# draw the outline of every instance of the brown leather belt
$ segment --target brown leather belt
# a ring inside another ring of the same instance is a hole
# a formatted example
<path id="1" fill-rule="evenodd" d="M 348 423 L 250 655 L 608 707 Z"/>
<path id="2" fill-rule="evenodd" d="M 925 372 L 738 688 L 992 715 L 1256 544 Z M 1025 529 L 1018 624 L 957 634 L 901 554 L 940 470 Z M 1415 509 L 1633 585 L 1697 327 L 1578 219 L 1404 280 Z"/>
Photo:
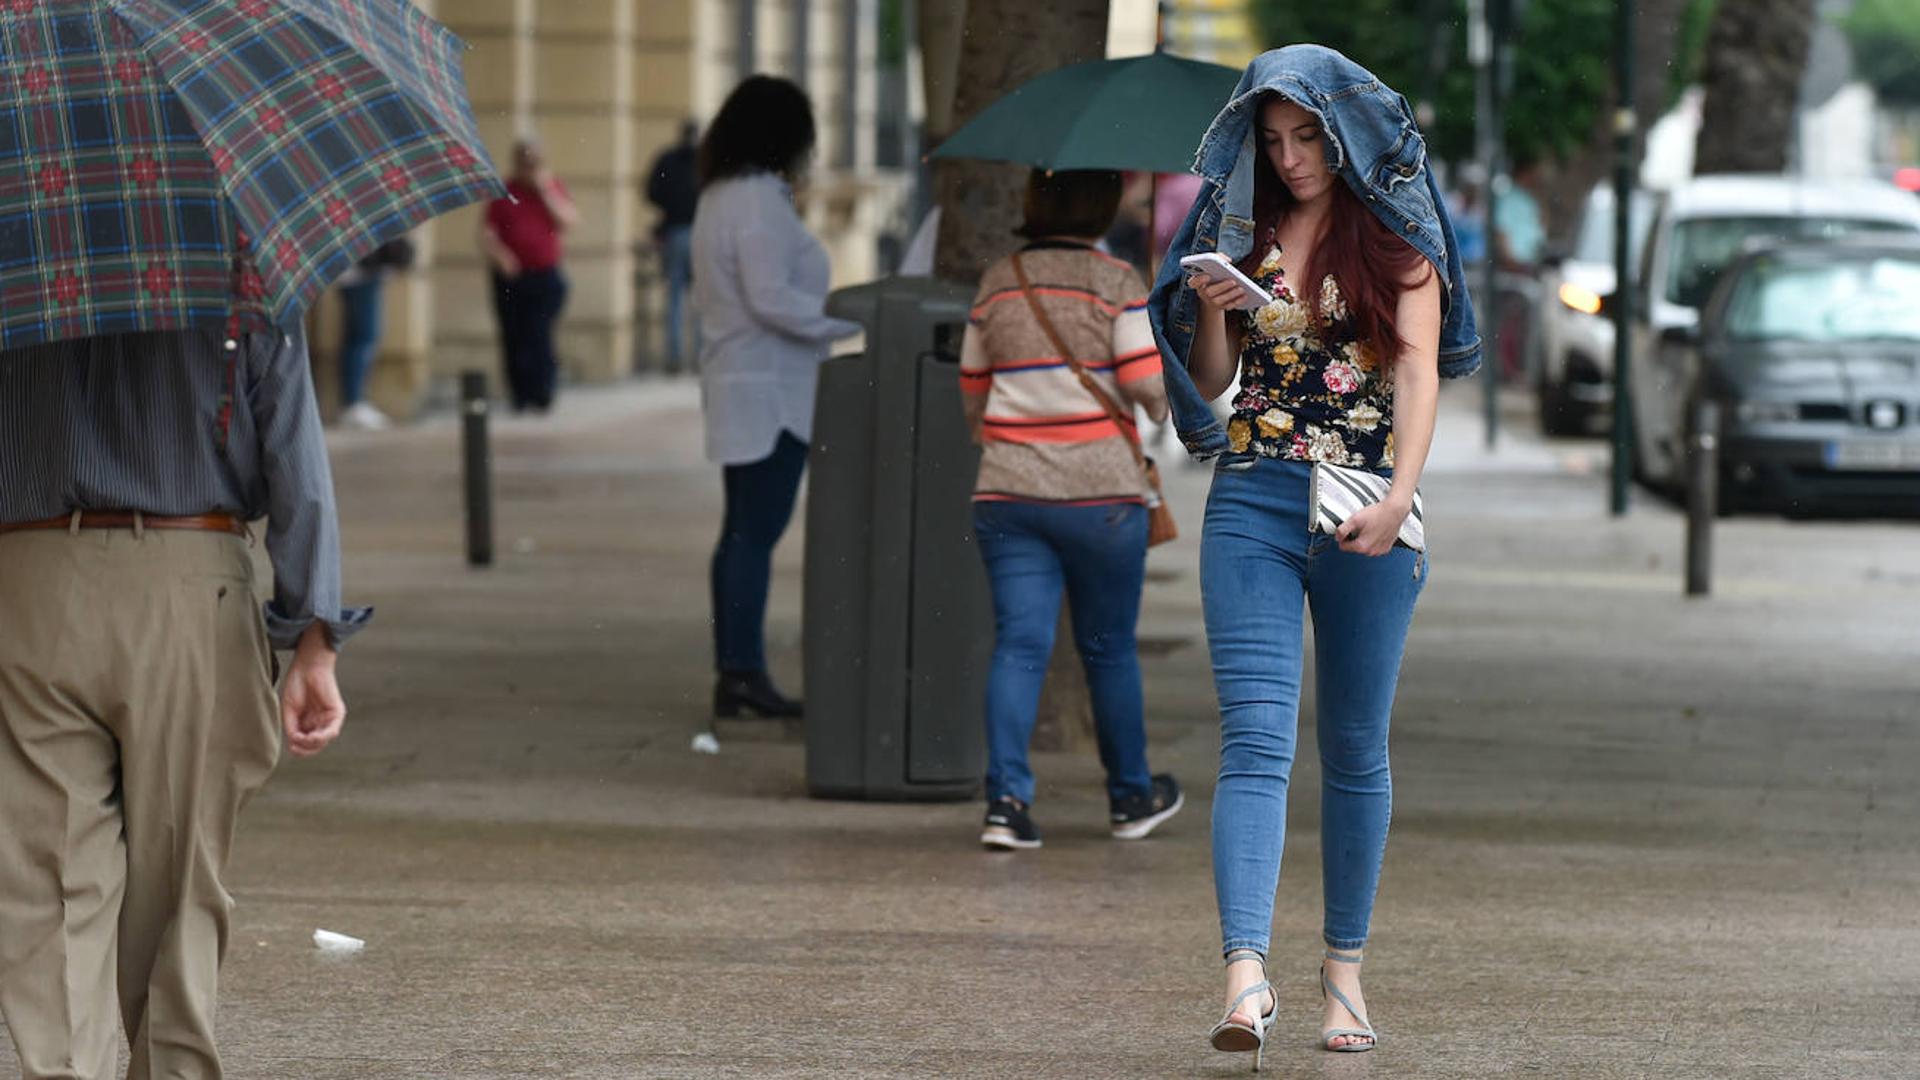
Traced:
<path id="1" fill-rule="evenodd" d="M 94 529 L 140 528 L 166 530 L 186 530 L 228 532 L 244 538 L 248 535 L 245 524 L 233 515 L 225 513 L 214 513 L 186 516 L 159 516 L 130 511 L 109 511 L 87 510 L 78 513 L 78 528 Z M 0 534 L 20 531 L 66 529 L 74 528 L 74 515 L 69 514 L 43 520 L 0 524 Z"/>

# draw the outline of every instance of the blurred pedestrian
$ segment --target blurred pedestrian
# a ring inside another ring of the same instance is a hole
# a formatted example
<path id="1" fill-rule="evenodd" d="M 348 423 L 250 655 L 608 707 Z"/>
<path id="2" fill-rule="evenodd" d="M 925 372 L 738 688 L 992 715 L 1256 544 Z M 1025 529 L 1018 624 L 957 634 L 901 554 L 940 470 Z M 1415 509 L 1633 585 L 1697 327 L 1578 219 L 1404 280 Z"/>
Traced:
<path id="1" fill-rule="evenodd" d="M 1200 193 L 1203 183 L 1201 178 L 1191 173 L 1158 174 L 1154 191 L 1153 214 L 1153 257 L 1157 260 L 1165 257 L 1182 223 Z"/>
<path id="2" fill-rule="evenodd" d="M 551 408 L 555 396 L 558 368 L 554 344 L 554 325 L 564 306 L 568 286 L 561 269 L 563 235 L 579 222 L 578 211 L 564 184 L 550 171 L 539 143 L 524 138 L 515 144 L 512 175 L 506 184 L 508 195 L 489 204 L 481 226 L 481 247 L 491 266 L 495 311 L 500 327 L 504 368 L 512 409 L 544 412 Z"/>
<path id="3" fill-rule="evenodd" d="M 1496 286 L 1499 291 L 1499 332 L 1495 335 L 1500 372 L 1508 381 L 1518 379 L 1528 368 L 1538 296 L 1538 275 L 1547 237 L 1541 206 L 1543 172 L 1538 159 L 1522 158 L 1516 161 L 1508 179 L 1496 185 L 1493 206 L 1493 253 L 1496 260 Z"/>
<path id="4" fill-rule="evenodd" d="M 1149 535 L 1148 499 L 1154 496 L 1138 459 L 1135 406 L 1159 421 L 1167 409 L 1160 357 L 1146 313 L 1146 286 L 1132 265 L 1095 249 L 1114 221 L 1123 189 L 1118 172 L 1031 171 L 1025 199 L 1024 248 L 985 271 L 962 345 L 961 376 L 967 421 L 983 451 L 974 496 L 974 533 L 991 581 L 997 624 L 986 701 L 988 760 L 983 845 L 1002 850 L 1038 848 L 1042 839 L 1031 815 L 1035 786 L 1027 755 L 1064 592 L 1092 699 L 1099 749 L 1106 772 L 1112 835 L 1122 839 L 1142 839 L 1183 806 L 1174 777 L 1149 773 L 1136 635 Z"/>
<path id="5" fill-rule="evenodd" d="M 1469 266 L 1481 264 L 1488 256 L 1487 232 L 1484 221 L 1481 181 L 1475 177 L 1462 177 L 1458 186 L 1448 197 L 1448 206 L 1456 232 L 1457 248 L 1462 263 Z"/>
<path id="6" fill-rule="evenodd" d="M 383 430 L 392 424 L 388 417 L 364 398 L 365 385 L 381 335 L 382 288 L 388 270 L 410 270 L 415 256 L 412 242 L 403 236 L 386 242 L 363 258 L 336 282 L 342 303 L 342 339 L 340 355 L 340 425 L 363 430 Z"/>
<path id="7" fill-rule="evenodd" d="M 1169 394 L 1180 433 L 1197 455 L 1218 457 L 1201 544 L 1203 606 L 1222 721 L 1221 764 L 1213 811 L 1213 862 L 1226 968 L 1226 1013 L 1210 1034 L 1217 1050 L 1261 1051 L 1278 1002 L 1265 973 L 1298 722 L 1308 604 L 1315 636 L 1324 897 L 1321 1044 L 1328 1051 L 1366 1051 L 1377 1044 L 1358 978 L 1386 843 L 1391 791 L 1387 740 L 1392 703 L 1414 605 L 1426 579 L 1425 561 L 1395 540 L 1409 514 L 1431 443 L 1440 377 L 1472 371 L 1478 347 L 1451 224 L 1405 101 L 1343 55 L 1305 44 L 1257 57 L 1198 152 L 1204 185 L 1164 265 L 1149 308 L 1170 353 Z M 1320 462 L 1390 477 L 1386 497 L 1346 517 L 1331 537 L 1311 533 L 1310 477 Z M 1216 249 L 1272 295 L 1270 303 L 1241 304 L 1236 283 L 1185 276 L 1177 257 Z M 1223 431 L 1205 405 L 1237 377 L 1241 387 Z"/>
<path id="8" fill-rule="evenodd" d="M 1122 196 L 1112 224 L 1096 246 L 1101 251 L 1131 265 L 1143 279 L 1151 275 L 1151 235 L 1154 175 L 1150 172 L 1123 173 Z"/>
<path id="9" fill-rule="evenodd" d="M 1536 159 L 1524 158 L 1517 161 L 1505 182 L 1497 184 L 1493 208 L 1495 251 L 1501 268 L 1521 273 L 1531 273 L 1539 262 L 1546 239 L 1539 192 L 1542 181 L 1541 165 Z"/>
<path id="10" fill-rule="evenodd" d="M 780 692 L 769 675 L 764 647 L 764 619 L 770 583 L 772 551 L 790 522 L 811 436 L 817 370 L 833 341 L 858 333 L 861 326 L 823 314 L 832 272 L 826 250 L 807 230 L 794 206 L 794 190 L 804 177 L 816 139 L 810 102 L 801 88 L 784 79 L 754 75 L 735 87 L 713 120 L 699 148 L 700 195 L 692 232 L 693 298 L 701 339 L 699 362 L 708 459 L 722 466 L 726 510 L 712 564 L 711 589 L 717 675 L 713 704 L 716 716 L 798 717 L 802 704 Z"/>
<path id="11" fill-rule="evenodd" d="M 343 608 L 333 487 L 303 336 L 182 331 L 88 338 L 3 351 L 0 355 L 0 615 L 0 957 L 0 1005 L 27 1077 L 105 1080 L 116 1070 L 116 1011 L 131 1045 L 130 1078 L 221 1076 L 214 1035 L 217 974 L 229 935 L 232 900 L 224 878 L 239 810 L 273 771 L 283 743 L 298 757 L 320 752 L 339 734 L 347 713 L 335 677 L 337 649 L 369 619 L 370 610 Z M 265 516 L 272 599 L 258 605 L 249 523 Z M 293 651 L 276 700 L 277 649 Z"/>
<path id="12" fill-rule="evenodd" d="M 667 285 L 666 328 L 667 370 L 677 372 L 684 367 L 685 299 L 692 280 L 692 227 L 699 194 L 699 179 L 697 167 L 697 125 L 690 120 L 681 126 L 679 141 L 659 154 L 650 169 L 647 196 L 661 214 L 653 234 Z"/>

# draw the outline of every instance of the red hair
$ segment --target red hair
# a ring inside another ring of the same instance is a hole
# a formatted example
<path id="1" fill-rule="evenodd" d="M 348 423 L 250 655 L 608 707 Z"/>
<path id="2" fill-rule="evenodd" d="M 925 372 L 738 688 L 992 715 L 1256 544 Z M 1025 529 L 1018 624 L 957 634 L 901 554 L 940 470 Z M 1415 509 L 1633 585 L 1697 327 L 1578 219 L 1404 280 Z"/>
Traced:
<path id="1" fill-rule="evenodd" d="M 1353 336 L 1362 346 L 1365 366 L 1389 370 L 1405 344 L 1395 324 L 1399 298 L 1405 290 L 1424 283 L 1433 270 L 1421 253 L 1368 210 L 1341 177 L 1334 174 L 1331 210 L 1304 270 L 1304 281 L 1289 283 L 1297 302 L 1305 305 L 1317 330 L 1325 332 L 1327 320 L 1321 306 L 1322 285 L 1329 276 L 1335 280 L 1348 311 Z M 1277 237 L 1279 224 L 1298 204 L 1272 167 L 1257 121 L 1253 126 L 1255 142 L 1254 246 L 1240 266 L 1251 277 Z M 1250 110 L 1256 118 L 1271 96 L 1263 95 Z"/>

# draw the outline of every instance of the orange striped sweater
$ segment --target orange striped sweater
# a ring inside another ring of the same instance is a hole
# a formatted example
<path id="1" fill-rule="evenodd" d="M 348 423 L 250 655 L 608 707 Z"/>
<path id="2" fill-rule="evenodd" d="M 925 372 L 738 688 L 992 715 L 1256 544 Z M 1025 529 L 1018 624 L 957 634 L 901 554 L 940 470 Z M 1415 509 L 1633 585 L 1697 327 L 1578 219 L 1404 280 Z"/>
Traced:
<path id="1" fill-rule="evenodd" d="M 962 389 L 985 398 L 982 459 L 975 490 L 975 500 L 1012 500 L 1072 504 L 1141 501 L 1145 483 L 1124 440 L 1139 437 L 1132 424 L 1116 425 L 1053 346 L 1023 296 L 1010 259 L 1002 259 L 984 273 L 962 346 Z M 1157 406 L 1165 401 L 1161 362 L 1146 313 L 1146 288 L 1132 266 L 1083 245 L 1044 241 L 1027 246 L 1020 257 L 1039 300 L 1069 349 L 1106 393 L 1131 413 L 1133 404 Z"/>

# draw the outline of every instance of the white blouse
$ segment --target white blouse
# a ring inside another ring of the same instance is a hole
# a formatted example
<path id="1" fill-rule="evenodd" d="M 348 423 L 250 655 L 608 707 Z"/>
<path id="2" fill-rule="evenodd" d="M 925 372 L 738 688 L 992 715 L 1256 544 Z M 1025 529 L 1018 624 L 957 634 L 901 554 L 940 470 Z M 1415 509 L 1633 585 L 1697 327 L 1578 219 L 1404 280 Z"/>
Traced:
<path id="1" fill-rule="evenodd" d="M 795 211 L 789 184 L 773 174 L 761 172 L 717 181 L 701 192 L 692 229 L 693 301 L 701 336 L 699 363 L 706 428 L 707 458 L 723 465 L 752 463 L 770 456 L 782 429 L 810 442 L 818 366 L 827 358 L 832 342 L 861 332 L 860 324 L 825 316 L 823 309 L 832 271 L 825 248 L 809 233 Z"/>

